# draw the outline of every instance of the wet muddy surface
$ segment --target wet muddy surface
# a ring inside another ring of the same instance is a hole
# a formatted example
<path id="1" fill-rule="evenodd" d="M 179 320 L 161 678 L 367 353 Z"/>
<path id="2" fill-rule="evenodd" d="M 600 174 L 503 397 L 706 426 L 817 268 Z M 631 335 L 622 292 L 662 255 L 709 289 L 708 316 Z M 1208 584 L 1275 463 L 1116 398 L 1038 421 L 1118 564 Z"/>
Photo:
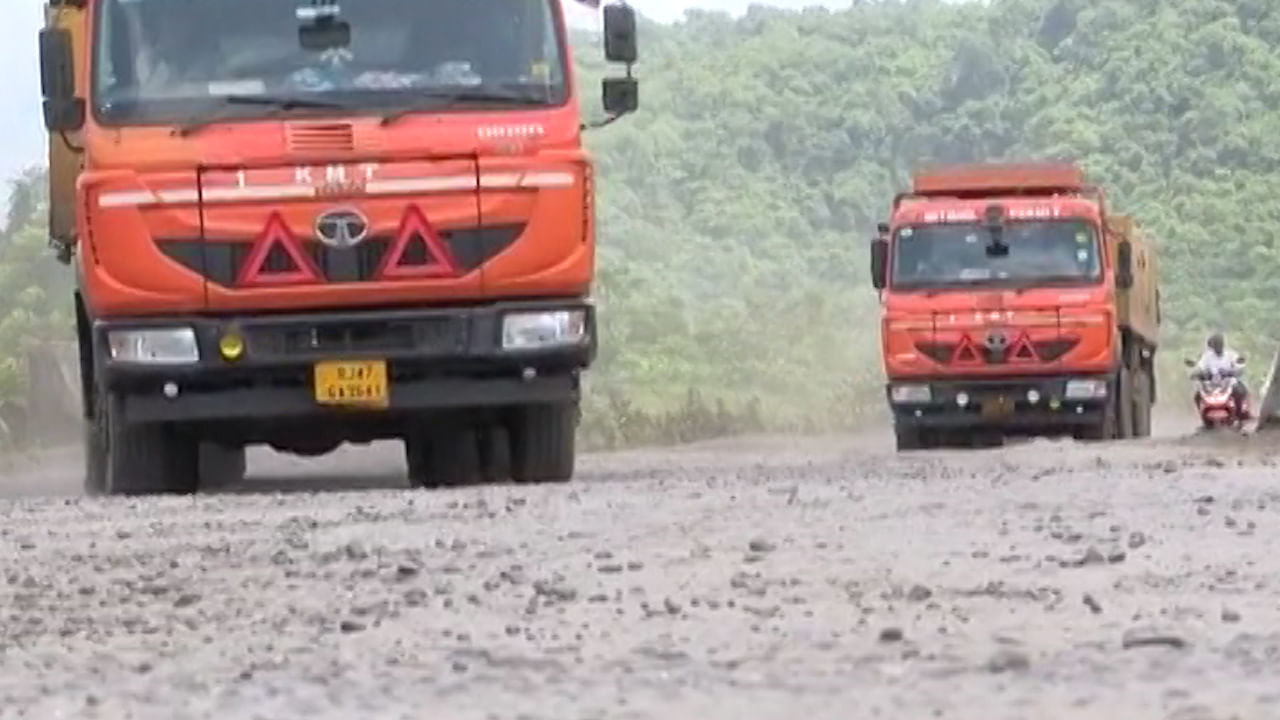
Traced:
<path id="1" fill-rule="evenodd" d="M 79 459 L 56 451 L 7 468 L 0 481 L 11 498 L 0 505 L 0 717 L 57 718 L 622 718 L 984 718 L 1280 718 L 1280 451 L 1274 438 L 1177 437 L 1100 445 L 1040 441 L 1001 449 L 894 455 L 885 436 L 849 438 L 757 438 L 585 457 L 577 483 L 550 487 L 499 486 L 440 491 L 406 491 L 397 446 L 367 448 L 313 463 L 257 454 L 246 485 L 191 498 L 85 500 L 77 497 Z"/>

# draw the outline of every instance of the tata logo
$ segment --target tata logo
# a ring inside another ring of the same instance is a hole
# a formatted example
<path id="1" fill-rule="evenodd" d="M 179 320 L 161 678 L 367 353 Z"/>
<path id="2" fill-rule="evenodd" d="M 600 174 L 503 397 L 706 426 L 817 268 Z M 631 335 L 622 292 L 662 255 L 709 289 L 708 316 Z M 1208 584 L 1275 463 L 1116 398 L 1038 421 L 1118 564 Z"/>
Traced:
<path id="1" fill-rule="evenodd" d="M 343 249 L 355 246 L 366 238 L 369 228 L 369 220 L 355 208 L 337 208 L 318 215 L 314 227 L 315 233 L 320 242 L 332 248 Z"/>

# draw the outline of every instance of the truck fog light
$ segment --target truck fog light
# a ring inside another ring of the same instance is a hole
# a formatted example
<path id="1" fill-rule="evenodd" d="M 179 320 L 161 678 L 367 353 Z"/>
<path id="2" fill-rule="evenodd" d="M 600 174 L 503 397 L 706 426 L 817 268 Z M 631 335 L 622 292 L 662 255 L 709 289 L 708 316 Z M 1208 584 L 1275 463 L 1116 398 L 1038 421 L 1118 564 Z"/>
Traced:
<path id="1" fill-rule="evenodd" d="M 964 392 L 960 392 L 955 396 L 955 401 L 958 406 L 962 408 L 966 407 L 970 403 L 970 398 L 968 394 Z"/>
<path id="2" fill-rule="evenodd" d="M 178 385 L 172 381 L 168 381 L 163 386 L 162 391 L 166 398 L 173 399 L 177 397 L 179 393 Z"/>
<path id="3" fill-rule="evenodd" d="M 515 312 L 504 315 L 502 323 L 502 348 L 507 351 L 536 350 L 584 344 L 588 338 L 586 311 L 582 309 L 568 310 L 525 312 Z"/>
<path id="4" fill-rule="evenodd" d="M 221 356 L 228 361 L 233 361 L 239 358 L 243 355 L 245 347 L 243 338 L 237 332 L 231 331 L 224 334 L 220 337 L 218 346 Z"/>
<path id="5" fill-rule="evenodd" d="M 192 364 L 199 361 L 199 351 L 194 330 L 190 326 L 169 328 L 151 328 L 108 331 L 107 343 L 111 360 L 126 363 L 153 365 L 171 365 Z"/>
<path id="6" fill-rule="evenodd" d="M 1049 402 L 1049 406 L 1052 410 L 1056 410 L 1060 409 L 1061 405 L 1061 400 L 1055 396 L 1050 398 Z"/>
<path id="7" fill-rule="evenodd" d="M 1027 401 L 1031 404 L 1036 404 L 1040 401 L 1041 397 L 1040 393 L 1034 389 L 1029 389 L 1026 394 Z"/>

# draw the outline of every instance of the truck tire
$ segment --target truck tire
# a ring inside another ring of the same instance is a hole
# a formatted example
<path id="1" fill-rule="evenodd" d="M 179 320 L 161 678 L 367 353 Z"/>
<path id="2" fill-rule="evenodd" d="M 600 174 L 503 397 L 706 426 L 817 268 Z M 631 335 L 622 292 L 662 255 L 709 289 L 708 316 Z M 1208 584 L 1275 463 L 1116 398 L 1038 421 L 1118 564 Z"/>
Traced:
<path id="1" fill-rule="evenodd" d="M 576 452 L 576 432 L 579 416 L 579 405 L 575 402 L 554 404 L 525 406 L 514 411 L 508 422 L 511 476 L 516 483 L 568 482 L 575 473 Z"/>
<path id="2" fill-rule="evenodd" d="M 1150 437 L 1152 420 L 1152 389 L 1150 373 L 1144 368 L 1136 372 L 1133 376 L 1133 436 L 1137 438 L 1145 438 Z"/>
<path id="3" fill-rule="evenodd" d="M 1116 376 L 1116 391 L 1114 401 L 1116 410 L 1115 439 L 1128 439 L 1134 437 L 1134 422 L 1135 398 L 1133 378 L 1131 371 L 1127 366 L 1122 366 Z"/>
<path id="4" fill-rule="evenodd" d="M 247 466 L 246 450 L 243 446 L 233 447 L 211 442 L 200 442 L 199 447 L 199 481 L 201 486 L 217 485 L 221 486 L 230 485 L 242 482 L 246 476 Z"/>
<path id="5" fill-rule="evenodd" d="M 404 439 L 405 452 L 409 479 L 414 486 L 428 488 L 459 487 L 476 483 L 480 478 L 480 466 L 479 447 L 476 430 L 469 426 L 444 426 L 413 434 Z"/>
<path id="6" fill-rule="evenodd" d="M 916 428 L 895 426 L 894 431 L 895 435 L 896 451 L 901 452 L 919 450 L 926 448 L 925 439 L 921 431 Z"/>
<path id="7" fill-rule="evenodd" d="M 99 392 L 95 399 L 93 417 L 87 422 L 85 449 L 86 466 L 84 488 L 89 495 L 193 494 L 199 487 L 197 442 L 166 424 L 126 424 L 123 419 L 123 398 L 117 393 Z"/>

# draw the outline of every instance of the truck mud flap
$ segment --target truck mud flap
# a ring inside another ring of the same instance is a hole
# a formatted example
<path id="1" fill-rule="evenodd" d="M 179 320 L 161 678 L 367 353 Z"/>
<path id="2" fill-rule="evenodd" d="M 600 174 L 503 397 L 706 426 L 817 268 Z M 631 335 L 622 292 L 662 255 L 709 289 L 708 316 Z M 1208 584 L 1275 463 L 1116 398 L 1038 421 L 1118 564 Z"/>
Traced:
<path id="1" fill-rule="evenodd" d="M 1255 431 L 1273 430 L 1280 426 L 1280 388 L 1277 384 L 1277 376 L 1280 372 L 1280 350 L 1273 357 L 1265 380 L 1258 396 L 1260 400 L 1256 407 L 1256 422 Z"/>

